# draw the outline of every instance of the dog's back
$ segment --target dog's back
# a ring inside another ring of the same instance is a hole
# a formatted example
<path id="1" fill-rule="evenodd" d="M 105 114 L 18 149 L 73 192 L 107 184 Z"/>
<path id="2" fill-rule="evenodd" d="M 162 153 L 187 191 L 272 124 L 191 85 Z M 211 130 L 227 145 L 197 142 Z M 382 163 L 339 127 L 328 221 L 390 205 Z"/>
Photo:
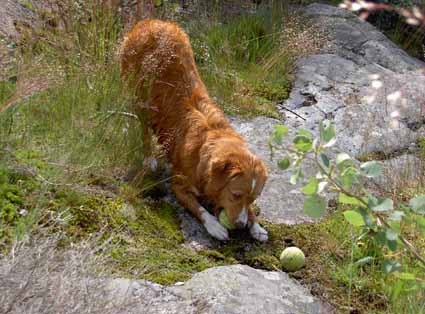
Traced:
<path id="1" fill-rule="evenodd" d="M 137 24 L 126 37 L 121 50 L 122 56 L 121 70 L 122 76 L 132 83 L 136 88 L 136 94 L 150 109 L 150 121 L 161 144 L 165 147 L 172 162 L 179 160 L 177 147 L 184 147 L 189 144 L 193 145 L 200 144 L 205 140 L 203 136 L 206 130 L 218 129 L 222 132 L 226 130 L 234 136 L 239 137 L 231 128 L 220 109 L 212 102 L 202 81 L 199 76 L 188 36 L 174 23 L 157 20 L 145 20 Z"/>

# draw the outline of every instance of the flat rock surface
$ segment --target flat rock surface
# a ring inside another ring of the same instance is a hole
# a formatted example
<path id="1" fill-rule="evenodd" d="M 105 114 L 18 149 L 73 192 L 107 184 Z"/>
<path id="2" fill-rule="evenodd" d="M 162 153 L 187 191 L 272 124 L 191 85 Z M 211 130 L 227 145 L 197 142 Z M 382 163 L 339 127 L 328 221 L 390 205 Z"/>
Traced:
<path id="1" fill-rule="evenodd" d="M 155 314 L 159 313 L 170 314 L 187 314 L 191 313 L 214 314 L 241 314 L 245 313 L 260 314 L 309 314 L 332 313 L 332 308 L 313 297 L 309 292 L 286 274 L 281 272 L 270 272 L 259 270 L 243 265 L 231 265 L 211 268 L 196 274 L 188 281 L 172 287 L 166 287 L 145 281 L 133 281 L 122 279 L 112 280 L 109 286 L 114 302 L 122 303 L 129 313 L 136 313 Z"/>

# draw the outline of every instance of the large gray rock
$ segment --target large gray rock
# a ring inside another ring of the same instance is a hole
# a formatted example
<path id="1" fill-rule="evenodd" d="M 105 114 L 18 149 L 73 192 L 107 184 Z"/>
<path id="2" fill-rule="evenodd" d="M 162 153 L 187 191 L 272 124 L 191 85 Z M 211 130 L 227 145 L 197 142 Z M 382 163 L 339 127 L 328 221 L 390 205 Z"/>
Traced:
<path id="1" fill-rule="evenodd" d="M 123 306 L 127 313 L 162 314 L 189 314 L 193 313 L 212 314 L 240 314 L 244 313 L 261 314 L 309 314 L 332 313 L 332 308 L 313 297 L 306 289 L 290 278 L 287 274 L 280 272 L 270 272 L 254 269 L 248 266 L 240 265 L 234 265 L 211 268 L 199 273 L 187 282 L 171 287 L 166 287 L 145 281 L 133 281 L 122 279 L 117 279 L 110 282 L 109 289 L 114 301 L 119 304 L 129 304 L 133 306 Z"/>
<path id="2" fill-rule="evenodd" d="M 322 4 L 313 4 L 306 8 L 304 14 L 328 33 L 329 41 L 320 53 L 300 60 L 297 65 L 294 87 L 288 100 L 281 105 L 281 111 L 286 117 L 286 124 L 292 127 L 303 127 L 317 132 L 319 122 L 324 119 L 329 119 L 335 122 L 338 132 L 338 147 L 356 156 L 377 152 L 389 154 L 395 151 L 402 151 L 414 145 L 419 137 L 424 136 L 425 108 L 425 86 L 424 63 L 409 56 L 370 24 L 361 20 L 353 14 L 342 9 Z M 303 116 L 305 120 L 300 119 L 296 114 Z M 291 113 L 287 109 L 296 113 Z"/>

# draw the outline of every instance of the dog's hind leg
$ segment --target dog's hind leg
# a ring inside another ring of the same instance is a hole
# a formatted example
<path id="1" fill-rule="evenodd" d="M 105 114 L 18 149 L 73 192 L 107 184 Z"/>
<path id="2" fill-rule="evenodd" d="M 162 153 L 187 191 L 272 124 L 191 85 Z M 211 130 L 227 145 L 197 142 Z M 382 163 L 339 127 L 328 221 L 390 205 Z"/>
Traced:
<path id="1" fill-rule="evenodd" d="M 201 206 L 196 197 L 195 193 L 195 189 L 187 184 L 187 180 L 182 177 L 177 177 L 173 181 L 173 190 L 176 196 L 177 200 L 199 220 L 204 226 L 210 235 L 220 240 L 224 241 L 229 239 L 228 230 L 220 224 L 216 217 L 208 212 L 205 208 Z"/>

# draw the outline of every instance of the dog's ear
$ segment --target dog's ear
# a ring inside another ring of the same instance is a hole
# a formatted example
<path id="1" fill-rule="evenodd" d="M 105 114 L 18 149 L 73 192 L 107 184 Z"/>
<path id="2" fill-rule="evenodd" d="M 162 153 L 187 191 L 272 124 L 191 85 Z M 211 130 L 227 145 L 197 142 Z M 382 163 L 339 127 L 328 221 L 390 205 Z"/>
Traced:
<path id="1" fill-rule="evenodd" d="M 267 169 L 264 164 L 259 158 L 255 157 L 254 162 L 254 172 L 255 184 L 253 187 L 253 192 L 256 198 L 257 197 L 261 194 L 261 193 L 264 187 L 266 181 L 268 177 Z"/>
<path id="2" fill-rule="evenodd" d="M 211 164 L 209 174 L 212 177 L 225 177 L 229 177 L 227 178 L 233 177 L 241 173 L 241 168 L 239 164 L 235 159 L 228 156 L 228 157 L 223 158 L 223 157 L 214 158 L 211 162 Z"/>

